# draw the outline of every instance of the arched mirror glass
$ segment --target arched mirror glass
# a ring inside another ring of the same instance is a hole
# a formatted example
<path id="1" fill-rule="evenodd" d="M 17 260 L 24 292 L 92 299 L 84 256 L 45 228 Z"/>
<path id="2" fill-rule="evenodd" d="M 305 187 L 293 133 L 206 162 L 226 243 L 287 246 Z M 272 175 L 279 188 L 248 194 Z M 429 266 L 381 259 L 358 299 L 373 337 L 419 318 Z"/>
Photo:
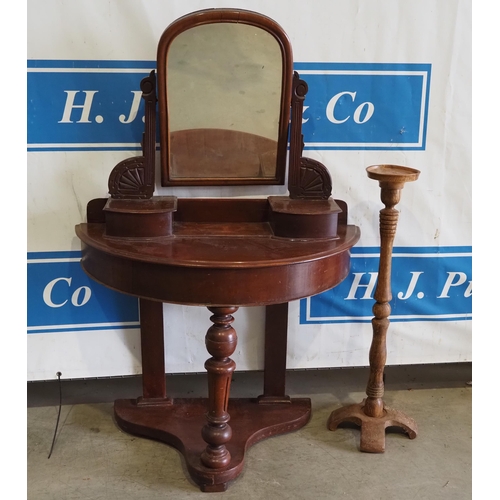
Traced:
<path id="1" fill-rule="evenodd" d="M 169 27 L 160 41 L 158 60 L 160 119 L 161 137 L 163 185 L 244 184 L 276 184 L 284 182 L 284 165 L 286 153 L 286 138 L 290 100 L 288 88 L 291 74 L 291 61 L 284 57 L 290 50 L 284 50 L 283 42 L 273 31 L 251 23 L 230 21 L 218 22 L 212 20 L 200 24 L 195 15 L 198 24 L 182 29 L 171 29 L 173 36 L 168 36 Z M 266 20 L 264 16 L 252 14 Z"/>

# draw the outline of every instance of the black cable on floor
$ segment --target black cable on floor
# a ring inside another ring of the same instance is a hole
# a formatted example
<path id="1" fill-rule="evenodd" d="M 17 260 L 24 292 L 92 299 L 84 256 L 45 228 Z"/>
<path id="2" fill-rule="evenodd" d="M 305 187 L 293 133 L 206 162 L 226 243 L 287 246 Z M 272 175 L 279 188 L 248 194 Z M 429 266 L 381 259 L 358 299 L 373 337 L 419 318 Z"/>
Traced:
<path id="1" fill-rule="evenodd" d="M 55 443 L 56 438 L 57 434 L 58 426 L 60 418 L 62 403 L 62 392 L 61 377 L 62 373 L 61 372 L 57 372 L 56 374 L 58 378 L 59 386 L 59 406 L 57 420 L 51 447 L 48 457 L 48 459 L 50 459 Z"/>

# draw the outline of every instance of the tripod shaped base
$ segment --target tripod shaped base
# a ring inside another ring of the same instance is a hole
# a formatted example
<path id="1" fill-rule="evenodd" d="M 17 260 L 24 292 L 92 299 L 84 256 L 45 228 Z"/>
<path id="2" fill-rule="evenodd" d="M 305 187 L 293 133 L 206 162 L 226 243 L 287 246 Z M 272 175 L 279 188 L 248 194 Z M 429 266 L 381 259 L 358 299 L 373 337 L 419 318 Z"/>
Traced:
<path id="1" fill-rule="evenodd" d="M 334 431 L 341 424 L 347 422 L 352 423 L 360 427 L 361 436 L 360 441 L 360 451 L 372 453 L 383 453 L 385 450 L 385 431 L 387 427 L 398 427 L 404 430 L 410 439 L 414 439 L 417 435 L 418 429 L 415 421 L 400 411 L 384 406 L 384 414 L 380 417 L 371 417 L 365 414 L 364 409 L 365 399 L 359 404 L 355 404 L 340 408 L 332 412 L 328 421 L 328 429 Z"/>
<path id="2" fill-rule="evenodd" d="M 306 425 L 311 416 L 311 401 L 307 398 L 291 398 L 287 403 L 261 403 L 256 399 L 233 398 L 229 400 L 228 411 L 231 415 L 232 439 L 225 443 L 231 457 L 228 465 L 220 468 L 208 467 L 200 460 L 207 443 L 202 437 L 201 429 L 206 422 L 208 402 L 206 398 L 180 399 L 167 400 L 162 404 L 140 405 L 134 400 L 116 400 L 114 407 L 115 420 L 121 429 L 131 434 L 161 441 L 176 448 L 184 457 L 188 472 L 193 480 L 203 492 L 221 492 L 226 490 L 229 482 L 237 478 L 243 472 L 245 455 L 249 447 L 263 439 L 297 430 Z"/>

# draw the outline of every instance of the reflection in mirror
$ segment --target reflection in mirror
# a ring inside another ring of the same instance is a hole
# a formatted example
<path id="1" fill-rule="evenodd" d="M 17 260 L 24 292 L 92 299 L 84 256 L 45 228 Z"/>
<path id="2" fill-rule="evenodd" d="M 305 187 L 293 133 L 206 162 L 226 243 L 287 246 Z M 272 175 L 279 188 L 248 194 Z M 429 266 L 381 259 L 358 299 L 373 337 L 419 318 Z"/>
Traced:
<path id="1" fill-rule="evenodd" d="M 239 23 L 216 23 L 196 26 L 181 33 L 173 40 L 169 48 L 166 62 L 170 176 L 172 180 L 204 178 L 274 178 L 276 174 L 282 85 L 282 53 L 279 43 L 270 33 L 258 27 Z"/>

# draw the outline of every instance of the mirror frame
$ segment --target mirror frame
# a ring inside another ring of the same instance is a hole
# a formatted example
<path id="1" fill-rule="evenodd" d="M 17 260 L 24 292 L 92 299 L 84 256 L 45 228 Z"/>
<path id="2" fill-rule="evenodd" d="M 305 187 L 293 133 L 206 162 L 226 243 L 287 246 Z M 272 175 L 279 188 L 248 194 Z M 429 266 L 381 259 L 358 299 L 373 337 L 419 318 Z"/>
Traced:
<path id="1" fill-rule="evenodd" d="M 157 73 L 160 139 L 161 173 L 161 186 L 216 185 L 273 185 L 285 183 L 286 163 L 291 101 L 292 94 L 293 60 L 291 44 L 285 32 L 274 20 L 256 12 L 238 9 L 207 9 L 188 14 L 178 19 L 168 26 L 159 40 L 157 55 Z M 282 56 L 282 79 L 277 150 L 276 173 L 275 177 L 263 178 L 246 177 L 216 178 L 201 177 L 193 178 L 172 178 L 169 167 L 169 144 L 167 70 L 167 59 L 169 47 L 175 38 L 184 31 L 202 25 L 215 23 L 243 23 L 263 29 L 273 36 L 279 45 Z"/>

